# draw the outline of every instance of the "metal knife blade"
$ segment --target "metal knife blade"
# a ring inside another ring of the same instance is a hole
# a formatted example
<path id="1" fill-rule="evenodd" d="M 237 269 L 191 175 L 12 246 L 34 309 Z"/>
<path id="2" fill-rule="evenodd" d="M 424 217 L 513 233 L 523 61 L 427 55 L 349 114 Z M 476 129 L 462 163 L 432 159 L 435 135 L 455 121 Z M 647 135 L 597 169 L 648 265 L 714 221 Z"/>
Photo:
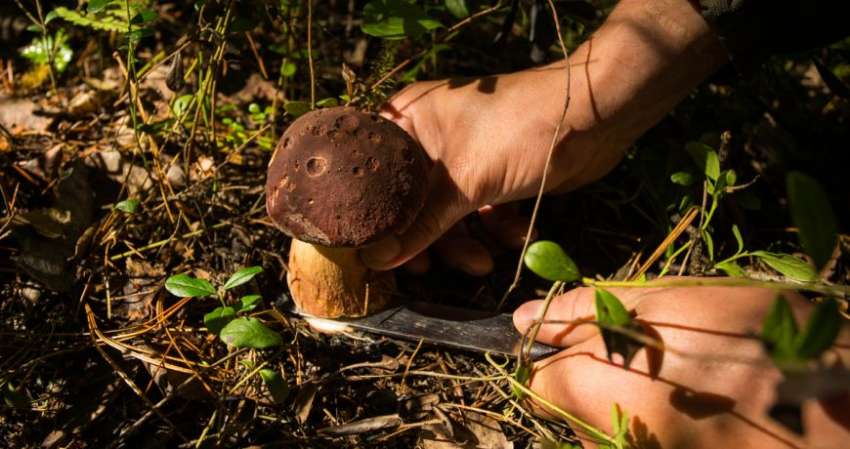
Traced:
<path id="1" fill-rule="evenodd" d="M 375 314 L 358 318 L 343 318 L 333 319 L 319 318 L 296 312 L 314 326 L 321 328 L 339 328 L 341 325 L 348 328 L 417 342 L 421 340 L 427 343 L 458 349 L 479 352 L 493 352 L 515 357 L 519 356 L 523 343 L 523 337 L 514 327 L 511 315 L 488 312 L 424 302 L 420 301 L 398 300 L 390 308 Z M 535 341 L 529 353 L 530 360 L 539 360 L 561 350 Z"/>

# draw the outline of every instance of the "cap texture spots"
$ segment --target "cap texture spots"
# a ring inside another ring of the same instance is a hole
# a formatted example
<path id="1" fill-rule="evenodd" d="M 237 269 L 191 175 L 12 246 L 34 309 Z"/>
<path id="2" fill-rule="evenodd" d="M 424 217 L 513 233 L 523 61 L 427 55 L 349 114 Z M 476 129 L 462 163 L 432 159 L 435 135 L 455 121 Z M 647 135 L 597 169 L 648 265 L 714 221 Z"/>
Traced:
<path id="1" fill-rule="evenodd" d="M 402 231 L 412 222 L 424 203 L 427 186 L 428 159 L 421 147 L 402 128 L 374 113 L 365 113 L 350 107 L 339 107 L 313 111 L 297 119 L 282 136 L 269 165 L 267 183 L 267 210 L 274 223 L 287 234 L 301 241 L 334 247 L 358 247 Z"/>

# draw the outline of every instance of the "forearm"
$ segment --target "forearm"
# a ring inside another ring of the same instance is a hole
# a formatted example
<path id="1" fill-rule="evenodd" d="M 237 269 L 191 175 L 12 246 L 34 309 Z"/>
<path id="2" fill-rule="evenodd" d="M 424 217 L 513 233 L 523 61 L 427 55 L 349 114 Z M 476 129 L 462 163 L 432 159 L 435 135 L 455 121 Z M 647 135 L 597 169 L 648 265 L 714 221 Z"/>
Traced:
<path id="1" fill-rule="evenodd" d="M 571 72 L 571 102 L 566 121 L 569 125 L 564 131 L 557 153 L 555 170 L 562 173 L 564 181 L 560 190 L 571 190 L 597 179 L 611 170 L 622 157 L 628 147 L 643 133 L 658 122 L 680 101 L 698 85 L 727 62 L 727 58 L 716 36 L 695 6 L 686 0 L 661 0 L 648 2 L 640 0 L 622 0 L 601 28 L 569 57 Z M 564 66 L 562 61 L 528 75 L 535 78 L 550 114 L 560 111 L 558 96 L 552 95 L 552 87 L 564 84 L 563 70 L 545 70 Z"/>

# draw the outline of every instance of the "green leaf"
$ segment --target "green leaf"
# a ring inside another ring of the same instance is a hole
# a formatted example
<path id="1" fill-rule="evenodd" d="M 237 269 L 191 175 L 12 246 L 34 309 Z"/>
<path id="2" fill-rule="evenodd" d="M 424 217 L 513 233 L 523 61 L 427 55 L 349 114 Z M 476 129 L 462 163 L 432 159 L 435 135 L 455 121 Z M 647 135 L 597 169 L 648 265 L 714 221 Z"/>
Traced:
<path id="1" fill-rule="evenodd" d="M 310 103 L 305 101 L 289 101 L 284 104 L 284 110 L 291 115 L 296 118 L 310 112 L 311 108 Z"/>
<path id="2" fill-rule="evenodd" d="M 570 282 L 580 278 L 580 273 L 575 263 L 557 243 L 543 240 L 532 243 L 528 248 L 524 258 L 524 263 L 532 272 L 545 279 L 551 281 L 557 281 Z"/>
<path id="3" fill-rule="evenodd" d="M 254 363 L 250 360 L 244 359 L 237 362 L 237 363 L 245 367 L 248 371 L 253 371 L 254 367 Z"/>
<path id="4" fill-rule="evenodd" d="M 639 334 L 643 334 L 642 328 L 633 321 L 629 312 L 615 295 L 603 289 L 597 288 L 595 292 L 595 303 L 597 319 L 600 323 L 608 326 L 600 326 L 600 330 L 609 360 L 613 362 L 613 354 L 620 354 L 623 358 L 623 368 L 627 370 L 635 355 L 644 345 L 622 332 L 609 328 L 613 326 Z"/>
<path id="5" fill-rule="evenodd" d="M 289 386 L 285 379 L 276 371 L 269 369 L 262 369 L 259 373 L 275 403 L 279 404 L 284 402 L 289 394 Z"/>
<path id="6" fill-rule="evenodd" d="M 686 144 L 685 149 L 699 168 L 700 168 L 709 180 L 716 181 L 720 174 L 720 166 L 717 154 L 713 149 L 699 142 L 690 142 Z"/>
<path id="7" fill-rule="evenodd" d="M 368 3 L 363 10 L 363 21 L 360 26 L 364 33 L 379 38 L 391 40 L 412 38 L 431 30 L 442 27 L 441 23 L 436 19 L 430 16 L 418 7 L 404 0 L 375 0 Z"/>
<path id="8" fill-rule="evenodd" d="M 101 11 L 110 5 L 114 0 L 90 0 L 86 8 L 87 12 L 92 13 L 97 13 Z"/>
<path id="9" fill-rule="evenodd" d="M 281 76 L 286 77 L 291 77 L 295 75 L 297 70 L 297 65 L 291 62 L 287 62 L 281 66 L 281 71 L 280 69 Z"/>
<path id="10" fill-rule="evenodd" d="M 519 363 L 514 373 L 514 379 L 519 383 L 523 385 L 527 385 L 534 367 L 534 363 L 532 362 L 527 364 Z M 516 386 L 511 384 L 514 395 L 518 400 L 525 399 L 525 393 Z"/>
<path id="11" fill-rule="evenodd" d="M 327 107 L 329 108 L 338 106 L 338 102 L 336 98 L 331 97 L 320 100 L 315 103 L 319 107 Z"/>
<path id="12" fill-rule="evenodd" d="M 825 85 L 829 88 L 832 93 L 843 99 L 850 99 L 850 88 L 845 84 L 828 68 L 824 65 L 816 58 L 812 58 L 812 60 Z"/>
<path id="13" fill-rule="evenodd" d="M 708 252 L 709 260 L 713 262 L 714 260 L 714 245 L 712 236 L 708 230 L 704 230 L 701 232 L 703 241 L 705 244 L 707 252 Z"/>
<path id="14" fill-rule="evenodd" d="M 29 408 L 29 400 L 27 396 L 14 387 L 11 383 L 7 383 L 6 387 L 3 391 L 3 397 L 6 404 L 11 407 L 18 409 L 25 409 Z"/>
<path id="15" fill-rule="evenodd" d="M 467 0 L 445 0 L 445 4 L 446 8 L 452 15 L 458 19 L 463 19 L 467 18 L 470 14 L 467 4 Z"/>
<path id="16" fill-rule="evenodd" d="M 818 270 L 823 268 L 831 258 L 838 242 L 838 229 L 837 220 L 824 191 L 820 184 L 813 178 L 801 172 L 792 171 L 787 174 L 786 181 L 789 205 L 792 221 L 799 230 L 800 239 L 804 249 L 812 258 Z"/>
<path id="17" fill-rule="evenodd" d="M 130 214 L 134 213 L 136 209 L 140 202 L 138 199 L 128 199 L 118 202 L 114 207 L 115 210 L 119 210 Z"/>
<path id="18" fill-rule="evenodd" d="M 827 297 L 817 305 L 808 319 L 804 330 L 798 334 L 795 343 L 797 350 L 797 355 L 799 359 L 806 360 L 819 357 L 825 351 L 833 345 L 839 333 L 842 319 L 839 310 L 837 302 L 831 297 Z"/>
<path id="19" fill-rule="evenodd" d="M 728 276 L 740 278 L 747 278 L 746 274 L 743 270 L 738 264 L 733 261 L 726 261 L 715 264 L 715 268 L 719 269 L 725 272 Z"/>
<path id="20" fill-rule="evenodd" d="M 744 248 L 744 244 L 742 236 L 739 229 L 736 224 L 732 224 L 732 231 L 738 245 L 738 249 L 736 253 L 736 255 L 737 255 L 743 252 Z"/>
<path id="21" fill-rule="evenodd" d="M 219 335 L 223 328 L 231 321 L 236 318 L 236 310 L 232 307 L 218 307 L 211 312 L 204 315 L 204 322 L 210 334 Z"/>
<path id="22" fill-rule="evenodd" d="M 51 11 L 45 16 L 44 21 L 44 25 L 48 24 L 53 20 L 59 17 L 59 13 L 55 10 L 52 11 Z"/>
<path id="23" fill-rule="evenodd" d="M 281 336 L 267 327 L 259 320 L 255 318 L 236 318 L 226 325 L 222 330 L 220 334 L 221 340 L 230 347 L 239 348 L 248 348 L 261 349 L 283 345 L 283 341 Z"/>
<path id="24" fill-rule="evenodd" d="M 612 422 L 614 426 L 614 434 L 613 436 L 615 447 L 622 448 L 630 447 L 628 443 L 629 419 L 626 412 L 621 410 L 618 403 L 614 403 L 612 409 Z"/>
<path id="25" fill-rule="evenodd" d="M 155 28 L 139 28 L 141 29 L 134 30 L 125 34 L 126 38 L 131 41 L 137 41 L 143 38 L 151 36 L 155 33 Z"/>
<path id="26" fill-rule="evenodd" d="M 131 19 L 130 23 L 136 25 L 143 24 L 154 20 L 158 17 L 158 13 L 155 11 L 145 10 L 147 11 L 142 11 L 137 14 Z"/>
<path id="27" fill-rule="evenodd" d="M 771 357 L 777 360 L 792 360 L 796 358 L 795 341 L 798 331 L 792 310 L 788 302 L 783 295 L 779 294 L 772 304 L 763 322 L 762 329 L 760 336 L 768 345 L 771 353 Z"/>
<path id="28" fill-rule="evenodd" d="M 30 44 L 19 50 L 20 54 L 34 64 L 41 65 L 49 64 L 51 52 L 53 53 L 53 66 L 60 73 L 64 72 L 73 56 L 73 52 L 67 42 L 68 38 L 66 34 L 63 30 L 59 30 L 54 36 L 40 36 L 33 38 Z"/>
<path id="29" fill-rule="evenodd" d="M 670 178 L 673 183 L 684 186 L 689 186 L 693 184 L 694 180 L 694 176 L 690 172 L 686 171 L 681 171 L 672 174 Z"/>
<path id="30" fill-rule="evenodd" d="M 630 324 L 632 320 L 631 315 L 619 299 L 615 295 L 604 289 L 598 288 L 595 291 L 595 299 L 597 318 L 600 322 L 617 326 L 626 326 Z"/>
<path id="31" fill-rule="evenodd" d="M 248 295 L 240 298 L 240 305 L 237 312 L 246 312 L 252 310 L 257 307 L 258 303 L 263 297 L 260 295 Z"/>
<path id="32" fill-rule="evenodd" d="M 184 114 L 195 97 L 195 94 L 186 94 L 177 98 L 173 103 L 172 108 L 175 116 L 179 117 Z"/>
<path id="33" fill-rule="evenodd" d="M 730 169 L 725 172 L 725 177 L 727 186 L 731 186 L 730 187 L 735 185 L 737 181 L 737 176 L 735 171 L 731 169 Z"/>
<path id="34" fill-rule="evenodd" d="M 223 287 L 224 291 L 246 283 L 263 271 L 263 268 L 259 266 L 254 266 L 241 269 L 234 273 L 226 282 Z"/>
<path id="35" fill-rule="evenodd" d="M 764 251 L 756 251 L 751 254 L 760 258 L 768 265 L 780 273 L 792 279 L 803 282 L 816 282 L 820 280 L 820 277 L 813 267 L 802 260 L 790 255 L 772 253 Z"/>
<path id="36" fill-rule="evenodd" d="M 186 274 L 180 274 L 171 277 L 166 281 L 165 286 L 168 291 L 174 295 L 180 297 L 196 297 L 209 296 L 215 294 L 216 290 L 209 281 L 192 277 Z"/>

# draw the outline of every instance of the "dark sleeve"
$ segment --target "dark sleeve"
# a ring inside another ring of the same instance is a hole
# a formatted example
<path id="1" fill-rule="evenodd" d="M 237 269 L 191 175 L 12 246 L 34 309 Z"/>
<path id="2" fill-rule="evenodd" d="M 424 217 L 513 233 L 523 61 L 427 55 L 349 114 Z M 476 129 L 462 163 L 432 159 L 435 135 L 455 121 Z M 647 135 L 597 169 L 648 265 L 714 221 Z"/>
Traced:
<path id="1" fill-rule="evenodd" d="M 850 0 L 699 0 L 702 14 L 716 28 L 721 41 L 732 61 L 741 66 L 749 66 L 756 64 L 773 55 L 808 50 L 829 44 L 850 35 Z"/>

